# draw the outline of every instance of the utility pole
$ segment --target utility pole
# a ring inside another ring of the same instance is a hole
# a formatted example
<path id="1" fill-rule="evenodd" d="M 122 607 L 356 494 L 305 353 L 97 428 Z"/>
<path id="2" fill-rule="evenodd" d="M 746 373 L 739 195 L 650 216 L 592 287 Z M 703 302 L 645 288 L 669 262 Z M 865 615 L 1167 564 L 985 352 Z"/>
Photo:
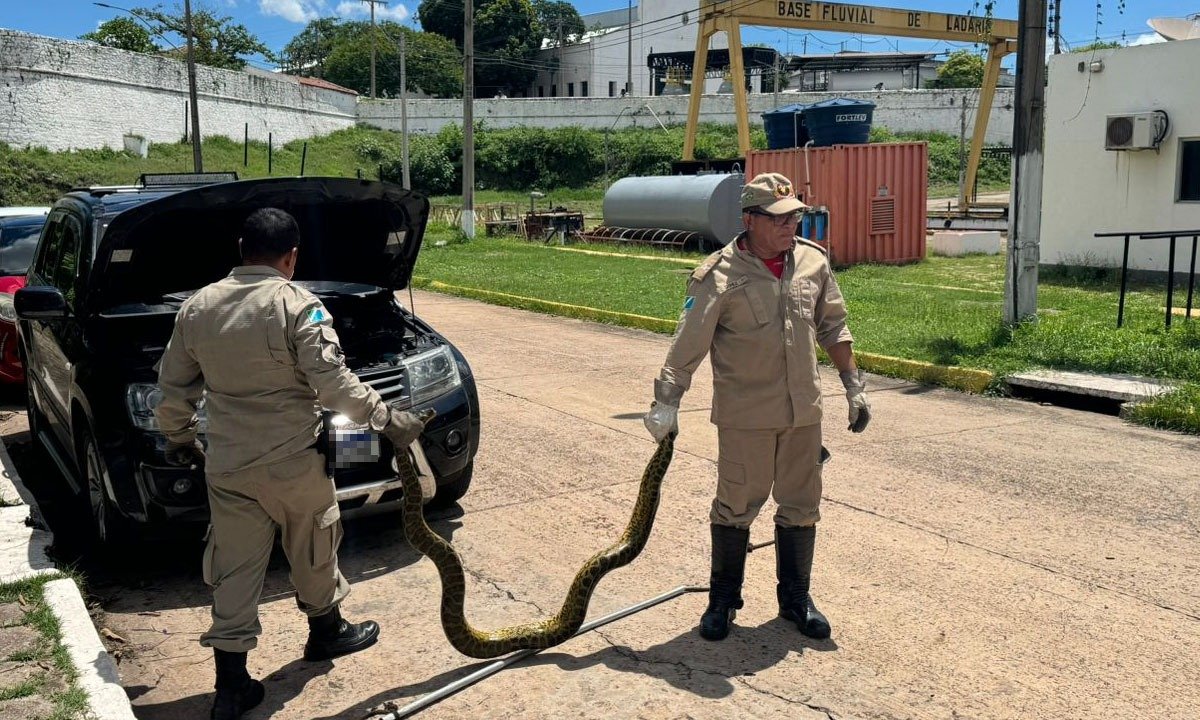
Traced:
<path id="1" fill-rule="evenodd" d="M 632 97 L 633 93 L 632 74 L 632 33 L 633 29 L 632 18 L 632 0 L 628 0 L 627 10 L 628 14 L 627 60 L 627 74 L 626 93 L 627 97 Z M 640 14 L 640 0 L 639 1 L 639 16 Z"/>
<path id="2" fill-rule="evenodd" d="M 1062 0 L 1052 0 L 1054 4 L 1053 12 L 1054 12 L 1053 24 L 1052 24 L 1054 35 L 1054 54 L 1061 54 L 1061 12 Z"/>
<path id="3" fill-rule="evenodd" d="M 375 5 L 388 5 L 387 0 L 360 0 L 370 6 L 371 40 L 370 93 L 370 99 L 376 99 L 376 53 L 377 43 L 375 19 Z"/>
<path id="4" fill-rule="evenodd" d="M 464 106 L 463 110 L 464 122 L 463 130 L 464 142 L 463 167 L 463 198 L 462 229 L 467 238 L 471 239 L 475 237 L 474 184 L 474 168 L 473 99 L 474 90 L 473 61 L 474 54 L 473 41 L 474 19 L 473 0 L 464 0 Z"/>
<path id="5" fill-rule="evenodd" d="M 194 172 L 198 173 L 203 172 L 201 137 L 199 118 L 198 99 L 194 52 L 192 15 L 191 11 L 190 0 L 184 0 L 186 40 L 186 56 L 188 76 L 191 120 L 191 130 L 194 165 Z"/>
<path id="6" fill-rule="evenodd" d="M 402 144 L 402 183 L 405 188 L 411 188 L 409 156 L 407 101 L 406 45 L 406 34 L 402 27 L 400 39 L 400 68 L 401 102 Z"/>
<path id="7" fill-rule="evenodd" d="M 1015 160 L 1007 254 L 1005 293 L 1003 315 L 1005 323 L 1014 324 L 1026 319 L 1036 319 L 1043 168 L 1045 77 L 1045 61 L 1047 0 L 1021 0 L 1018 17 L 1019 33 L 1017 65 L 1013 153 Z"/>

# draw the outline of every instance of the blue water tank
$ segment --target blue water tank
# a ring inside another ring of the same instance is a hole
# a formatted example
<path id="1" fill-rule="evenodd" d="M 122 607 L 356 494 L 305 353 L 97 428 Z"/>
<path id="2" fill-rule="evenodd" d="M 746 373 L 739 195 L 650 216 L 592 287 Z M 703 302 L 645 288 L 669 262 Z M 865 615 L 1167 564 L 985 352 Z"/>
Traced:
<path id="1" fill-rule="evenodd" d="M 837 98 L 808 105 L 804 110 L 804 120 L 807 131 L 815 146 L 829 146 L 837 144 L 863 144 L 868 142 L 875 104 L 868 101 L 846 98 Z"/>
<path id="2" fill-rule="evenodd" d="M 767 139 L 768 149 L 775 150 L 802 146 L 810 139 L 804 126 L 803 113 L 807 105 L 803 104 L 794 104 L 775 109 L 762 114 Z"/>

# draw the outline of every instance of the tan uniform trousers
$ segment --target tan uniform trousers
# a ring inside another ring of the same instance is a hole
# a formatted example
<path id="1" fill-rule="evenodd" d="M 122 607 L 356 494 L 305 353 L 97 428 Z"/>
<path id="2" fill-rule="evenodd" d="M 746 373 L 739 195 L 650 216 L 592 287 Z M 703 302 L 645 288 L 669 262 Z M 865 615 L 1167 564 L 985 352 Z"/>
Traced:
<path id="1" fill-rule="evenodd" d="M 801 527 L 814 525 L 820 518 L 819 507 L 822 493 L 821 424 L 772 430 L 747 430 L 718 427 L 719 456 L 717 493 L 712 505 L 710 520 L 714 524 L 747 529 L 758 514 L 769 495 L 773 496 L 778 506 L 774 519 L 776 524 L 785 527 Z"/>
<path id="2" fill-rule="evenodd" d="M 333 483 L 326 473 L 324 456 L 311 449 L 283 461 L 226 474 L 207 475 L 211 522 L 203 563 L 204 581 L 213 588 L 212 627 L 200 638 L 201 645 L 231 652 L 245 652 L 254 648 L 261 633 L 257 607 L 274 541 L 276 526 L 280 529 L 298 605 L 309 617 L 326 613 L 348 596 L 350 587 L 338 569 L 337 550 L 343 536 Z"/>

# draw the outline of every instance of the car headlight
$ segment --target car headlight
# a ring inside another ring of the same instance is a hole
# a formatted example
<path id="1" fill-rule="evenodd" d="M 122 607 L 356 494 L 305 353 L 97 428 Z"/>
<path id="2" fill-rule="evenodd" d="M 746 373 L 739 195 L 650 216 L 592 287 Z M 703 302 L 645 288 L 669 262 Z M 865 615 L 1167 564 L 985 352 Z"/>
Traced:
<path id="1" fill-rule="evenodd" d="M 162 402 L 163 396 L 161 390 L 156 384 L 144 383 L 135 383 L 128 386 L 126 392 L 126 404 L 131 421 L 135 427 L 144 430 L 155 431 L 159 429 L 154 412 L 155 408 Z M 206 434 L 207 428 L 205 405 L 205 399 L 202 395 L 196 411 L 198 423 L 197 434 Z"/>
<path id="2" fill-rule="evenodd" d="M 448 346 L 441 346 L 435 349 L 404 359 L 403 363 L 406 368 L 410 385 L 411 403 L 416 405 L 444 394 L 461 386 L 461 377 L 453 354 Z"/>
<path id="3" fill-rule="evenodd" d="M 6 293 L 0 293 L 0 319 L 13 323 L 17 323 L 17 316 L 15 310 L 13 295 Z"/>

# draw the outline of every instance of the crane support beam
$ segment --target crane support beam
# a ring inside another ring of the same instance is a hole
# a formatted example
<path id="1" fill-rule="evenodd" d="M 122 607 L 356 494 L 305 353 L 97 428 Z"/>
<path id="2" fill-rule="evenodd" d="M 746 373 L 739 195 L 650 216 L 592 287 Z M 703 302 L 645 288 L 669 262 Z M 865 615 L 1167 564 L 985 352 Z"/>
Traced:
<path id="1" fill-rule="evenodd" d="M 748 108 L 741 64 L 740 26 L 747 25 L 907 37 L 987 44 L 989 53 L 960 201 L 960 211 L 966 210 L 978 171 L 988 123 L 1000 72 L 1000 61 L 1004 56 L 1017 51 L 1018 23 L 1012 20 L 845 3 L 822 2 L 817 0 L 701 0 L 694 68 L 700 68 L 699 76 L 694 71 L 683 151 L 683 160 L 693 160 L 702 98 L 707 54 L 712 35 L 726 31 L 729 42 L 740 153 L 744 156 L 750 152 Z"/>

